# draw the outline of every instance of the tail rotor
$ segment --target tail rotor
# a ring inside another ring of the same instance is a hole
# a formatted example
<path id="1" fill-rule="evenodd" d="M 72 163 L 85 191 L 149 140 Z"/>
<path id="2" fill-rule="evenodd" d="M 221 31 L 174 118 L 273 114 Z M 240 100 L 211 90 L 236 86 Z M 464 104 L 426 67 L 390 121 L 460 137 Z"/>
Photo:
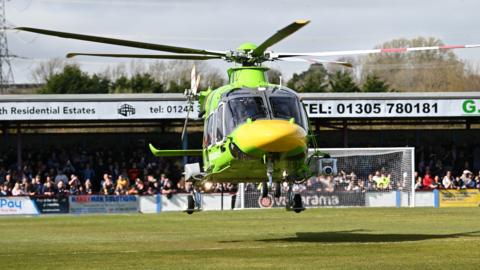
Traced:
<path id="1" fill-rule="evenodd" d="M 186 116 L 183 128 L 181 137 L 181 141 L 183 141 L 186 133 L 187 133 L 187 128 L 189 119 L 189 115 L 193 108 L 195 98 L 198 96 L 198 89 L 200 82 L 200 74 L 196 75 L 196 68 L 194 64 L 191 73 L 191 82 L 190 89 L 186 89 L 184 93 L 187 99 L 187 116 Z"/>

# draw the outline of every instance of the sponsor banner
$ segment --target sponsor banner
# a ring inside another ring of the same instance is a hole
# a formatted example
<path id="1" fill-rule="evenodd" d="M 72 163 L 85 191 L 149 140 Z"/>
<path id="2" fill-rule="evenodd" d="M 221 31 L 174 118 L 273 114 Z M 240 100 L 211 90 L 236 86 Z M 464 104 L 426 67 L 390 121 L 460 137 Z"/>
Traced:
<path id="1" fill-rule="evenodd" d="M 187 198 L 189 194 L 176 194 L 167 199 L 167 196 L 163 195 L 162 196 L 160 204 L 161 209 L 162 213 L 164 211 L 183 211 L 187 209 Z"/>
<path id="2" fill-rule="evenodd" d="M 472 99 L 436 99 L 380 100 L 377 99 L 373 100 L 303 100 L 309 118 L 385 118 L 426 117 L 451 117 L 480 116 L 480 100 Z"/>
<path id="3" fill-rule="evenodd" d="M 75 214 L 105 213 L 126 213 L 139 212 L 139 200 L 138 196 L 132 195 L 111 196 L 99 195 L 82 195 L 78 196 L 69 196 L 69 205 L 70 213 Z"/>
<path id="4" fill-rule="evenodd" d="M 193 119 L 198 117 L 199 105 L 198 101 L 189 106 L 186 101 L 176 100 L 169 101 L 108 101 L 100 102 L 96 101 L 74 102 L 0 102 L 0 121 L 29 120 L 108 120 L 143 119 L 184 119 L 190 110 L 189 117 Z M 303 100 L 309 118 L 406 118 L 429 117 L 451 117 L 480 116 L 480 99 L 454 99 L 404 99 L 394 100 L 390 99 L 354 100 Z"/>
<path id="5" fill-rule="evenodd" d="M 235 206 L 235 202 L 236 198 L 235 194 L 225 193 L 222 195 L 218 193 L 202 194 L 202 209 L 207 211 L 212 210 L 228 210 L 233 209 L 232 205 Z M 223 203 L 222 201 L 223 198 Z"/>
<path id="6" fill-rule="evenodd" d="M 134 101 L 130 102 L 126 101 L 118 102 L 89 102 L 87 101 L 83 102 L 0 102 L 0 120 L 99 120 L 113 120 L 136 119 L 185 119 L 189 110 L 189 118 L 195 118 L 198 116 L 199 106 L 197 102 L 190 106 L 184 101 Z"/>
<path id="7" fill-rule="evenodd" d="M 308 192 L 303 192 L 301 193 L 305 208 L 306 207 L 330 207 L 353 206 L 365 206 L 365 194 L 360 192 L 334 192 L 330 193 Z M 280 198 L 274 198 L 270 193 L 267 198 L 262 198 L 261 193 L 256 191 L 254 192 L 246 192 L 244 197 L 257 198 L 253 200 L 245 200 L 245 208 L 263 208 L 282 207 L 286 207 L 286 198 L 283 194 Z"/>
<path id="8" fill-rule="evenodd" d="M 20 215 L 24 214 L 29 215 L 35 215 L 40 214 L 32 200 L 28 197 L 0 197 L 0 215 Z"/>
<path id="9" fill-rule="evenodd" d="M 435 204 L 435 196 L 434 192 L 430 191 L 426 191 L 418 190 L 414 192 L 415 198 L 414 197 L 415 202 L 415 207 L 436 207 Z"/>
<path id="10" fill-rule="evenodd" d="M 439 206 L 442 207 L 480 207 L 480 190 L 474 189 L 468 189 L 464 190 L 439 190 Z"/>
<path id="11" fill-rule="evenodd" d="M 68 197 L 64 196 L 60 196 L 62 197 L 31 197 L 32 201 L 36 204 L 38 211 L 42 214 L 58 214 L 69 213 L 69 201 Z"/>
<path id="12" fill-rule="evenodd" d="M 162 195 L 155 195 L 151 196 L 140 196 L 139 198 L 139 202 L 140 212 L 143 213 L 160 213 L 161 209 L 161 205 Z"/>
<path id="13" fill-rule="evenodd" d="M 370 207 L 396 207 L 397 205 L 397 192 L 395 191 L 370 191 L 365 194 L 365 206 Z"/>

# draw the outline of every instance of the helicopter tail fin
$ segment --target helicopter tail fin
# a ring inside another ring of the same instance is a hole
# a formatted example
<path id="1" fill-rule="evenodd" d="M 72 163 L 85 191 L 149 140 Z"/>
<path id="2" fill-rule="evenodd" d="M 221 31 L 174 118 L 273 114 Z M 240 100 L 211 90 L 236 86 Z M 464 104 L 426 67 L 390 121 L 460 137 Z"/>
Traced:
<path id="1" fill-rule="evenodd" d="M 201 149 L 181 150 L 161 150 L 157 149 L 151 144 L 149 144 L 150 151 L 156 156 L 159 157 L 166 157 L 185 156 L 200 156 L 202 155 L 202 151 Z"/>

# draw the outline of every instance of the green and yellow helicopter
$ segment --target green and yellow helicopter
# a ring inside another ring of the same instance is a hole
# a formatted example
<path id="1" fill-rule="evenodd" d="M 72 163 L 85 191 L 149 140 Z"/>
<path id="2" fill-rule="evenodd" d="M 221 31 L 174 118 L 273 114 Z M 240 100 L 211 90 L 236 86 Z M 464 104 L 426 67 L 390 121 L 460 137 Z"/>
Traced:
<path id="1" fill-rule="evenodd" d="M 217 59 L 235 63 L 240 65 L 228 69 L 229 84 L 214 90 L 197 91 L 200 78 L 192 71 L 191 89 L 186 90 L 187 101 L 191 104 L 198 98 L 200 106 L 200 115 L 204 120 L 204 132 L 202 149 L 194 150 L 159 150 L 150 144 L 150 149 L 154 155 L 166 157 L 179 156 L 203 156 L 203 172 L 198 163 L 185 165 L 186 178 L 198 185 L 210 182 L 230 183 L 251 182 L 263 182 L 262 196 L 268 196 L 269 188 L 273 186 L 275 196 L 279 198 L 282 182 L 288 182 L 287 208 L 298 213 L 304 210 L 302 199 L 299 193 L 294 192 L 293 185 L 301 182 L 314 175 L 336 173 L 336 160 L 316 150 L 313 155 L 307 155 L 309 142 L 316 148 L 315 136 L 309 135 L 309 120 L 300 99 L 295 91 L 284 86 L 269 83 L 266 74 L 268 68 L 261 65 L 265 61 L 300 61 L 314 63 L 326 63 L 352 67 L 349 62 L 323 60 L 315 57 L 342 56 L 381 53 L 396 53 L 414 51 L 455 49 L 480 47 L 479 45 L 443 46 L 403 48 L 393 48 L 346 51 L 335 51 L 304 53 L 279 53 L 266 50 L 307 24 L 309 20 L 298 20 L 280 30 L 258 46 L 252 43 L 245 43 L 235 50 L 224 51 L 196 49 L 71 33 L 24 27 L 15 28 L 20 30 L 59 37 L 167 52 L 177 54 L 110 54 L 88 53 L 69 53 L 66 57 L 85 56 L 165 59 L 208 60 Z M 197 210 L 194 193 L 188 196 L 186 212 L 190 214 Z M 188 119 L 187 115 L 181 140 L 185 134 Z"/>

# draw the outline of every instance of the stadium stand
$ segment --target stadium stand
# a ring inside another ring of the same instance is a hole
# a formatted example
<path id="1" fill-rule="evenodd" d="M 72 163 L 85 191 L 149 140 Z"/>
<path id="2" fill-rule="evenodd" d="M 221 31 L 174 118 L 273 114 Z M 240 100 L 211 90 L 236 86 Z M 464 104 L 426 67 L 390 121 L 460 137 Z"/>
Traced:
<path id="1" fill-rule="evenodd" d="M 107 195 L 142 195 L 165 194 L 170 196 L 176 193 L 188 192 L 190 187 L 185 182 L 181 175 L 181 160 L 170 159 L 166 160 L 156 158 L 147 153 L 146 147 L 129 145 L 118 149 L 108 149 L 101 147 L 70 147 L 25 149 L 23 154 L 24 158 L 21 170 L 17 169 L 14 149 L 9 149 L 0 155 L 0 196 L 8 196 L 43 195 L 41 196 L 98 194 Z M 480 172 L 477 167 L 473 167 L 469 164 L 478 165 L 480 157 L 479 147 L 468 146 L 460 147 L 454 146 L 450 149 L 428 147 L 417 151 L 418 161 L 416 165 L 415 177 L 416 181 L 415 188 L 419 190 L 444 189 L 467 189 L 480 188 Z M 368 177 L 358 178 L 355 171 L 341 171 L 337 177 L 313 177 L 306 182 L 306 188 L 320 192 L 363 192 L 369 190 L 395 190 L 403 188 L 390 180 L 391 176 L 387 172 L 378 170 L 370 173 Z M 232 192 L 236 189 L 235 185 L 224 184 L 223 190 Z M 212 187 L 212 192 L 220 192 L 223 187 L 219 185 Z"/>

